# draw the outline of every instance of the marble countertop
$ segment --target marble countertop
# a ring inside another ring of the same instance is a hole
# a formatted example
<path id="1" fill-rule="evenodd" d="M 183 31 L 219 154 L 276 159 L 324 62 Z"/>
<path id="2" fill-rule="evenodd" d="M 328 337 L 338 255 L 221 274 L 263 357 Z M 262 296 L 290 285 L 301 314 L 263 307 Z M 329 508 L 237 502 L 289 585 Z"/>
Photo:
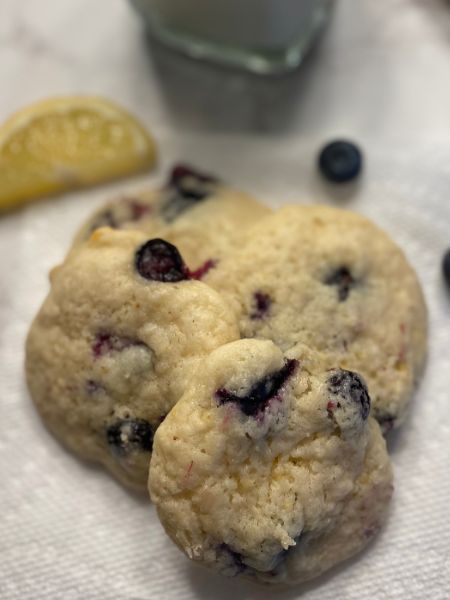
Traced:
<path id="1" fill-rule="evenodd" d="M 0 78 L 3 83 L 0 101 L 0 119 L 33 100 L 55 94 L 90 93 L 110 96 L 140 115 L 158 137 L 174 131 L 276 136 L 312 136 L 323 139 L 345 134 L 360 140 L 379 138 L 407 144 L 423 141 L 450 143 L 450 79 L 449 74 L 450 8 L 447 0 L 392 0 L 386 3 L 367 0 L 338 0 L 330 27 L 301 69 L 290 75 L 267 79 L 193 62 L 144 39 L 142 23 L 125 0 L 65 0 L 59 3 L 52 0 L 3 0 L 0 4 Z"/>

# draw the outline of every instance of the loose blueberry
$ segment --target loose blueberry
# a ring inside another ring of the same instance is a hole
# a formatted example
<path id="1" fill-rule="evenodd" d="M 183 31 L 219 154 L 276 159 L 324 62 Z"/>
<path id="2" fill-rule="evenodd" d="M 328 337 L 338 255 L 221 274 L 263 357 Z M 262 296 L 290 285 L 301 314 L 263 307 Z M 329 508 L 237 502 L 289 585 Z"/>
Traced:
<path id="1" fill-rule="evenodd" d="M 250 390 L 247 396 L 239 396 L 224 388 L 218 389 L 215 394 L 216 398 L 220 405 L 231 402 L 235 403 L 246 416 L 254 416 L 265 409 L 271 399 L 277 396 L 281 389 L 288 379 L 293 374 L 297 367 L 298 361 L 294 359 L 285 360 L 285 365 L 277 372 L 267 376 L 253 386 Z"/>
<path id="2" fill-rule="evenodd" d="M 140 451 L 150 452 L 152 448 L 154 431 L 150 423 L 142 419 L 123 419 L 117 421 L 108 427 L 106 434 L 108 443 L 112 451 L 119 456 L 125 456 L 133 452 Z"/>
<path id="3" fill-rule="evenodd" d="M 351 290 L 355 285 L 356 282 L 348 268 L 345 265 L 332 272 L 325 280 L 324 283 L 331 286 L 336 286 L 337 288 L 339 302 L 345 301 L 348 297 Z"/>
<path id="4" fill-rule="evenodd" d="M 444 255 L 442 263 L 442 269 L 444 277 L 448 286 L 450 286 L 450 249 L 448 249 Z"/>
<path id="5" fill-rule="evenodd" d="M 97 334 L 92 347 L 94 358 L 98 358 L 112 352 L 120 352 L 132 346 L 142 346 L 146 345 L 142 342 L 119 336 L 105 332 L 101 332 Z"/>
<path id="6" fill-rule="evenodd" d="M 263 318 L 268 311 L 271 305 L 272 301 L 271 297 L 267 294 L 261 291 L 257 291 L 253 294 L 254 306 L 254 310 L 250 315 L 250 319 L 255 320 Z"/>
<path id="7" fill-rule="evenodd" d="M 342 183 L 350 181 L 360 174 L 362 166 L 362 154 L 358 147 L 353 143 L 346 141 L 339 140 L 327 144 L 321 151 L 319 157 L 319 168 L 323 175 L 329 180 L 336 183 Z"/>
<path id="8" fill-rule="evenodd" d="M 343 369 L 339 369 L 332 374 L 328 381 L 328 388 L 331 393 L 339 396 L 345 400 L 349 399 L 360 407 L 362 420 L 366 420 L 369 414 L 371 401 L 365 383 L 357 373 Z M 335 407 L 333 402 L 329 402 L 327 406 L 327 411 L 330 416 L 335 408 L 341 408 L 338 402 Z"/>
<path id="9" fill-rule="evenodd" d="M 161 239 L 151 239 L 138 249 L 135 259 L 135 266 L 138 272 L 143 278 L 155 281 L 171 283 L 189 279 L 188 271 L 178 250 L 175 246 Z"/>
<path id="10" fill-rule="evenodd" d="M 183 212 L 206 198 L 211 194 L 218 182 L 215 177 L 201 173 L 186 165 L 180 164 L 174 167 L 171 173 L 165 189 L 167 197 L 161 209 L 161 213 L 167 222 L 171 222 L 177 218 Z"/>

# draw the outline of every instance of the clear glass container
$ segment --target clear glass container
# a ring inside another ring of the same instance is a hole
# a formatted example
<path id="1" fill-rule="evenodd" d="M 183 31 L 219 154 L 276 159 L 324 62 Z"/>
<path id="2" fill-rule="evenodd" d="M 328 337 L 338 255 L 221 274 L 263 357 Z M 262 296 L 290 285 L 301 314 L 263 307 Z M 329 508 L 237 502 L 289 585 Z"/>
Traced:
<path id="1" fill-rule="evenodd" d="M 166 44 L 196 58 L 207 59 L 224 64 L 242 67 L 253 72 L 264 74 L 286 72 L 298 66 L 327 19 L 330 12 L 333 0 L 130 0 L 136 9 L 141 13 L 154 36 Z"/>

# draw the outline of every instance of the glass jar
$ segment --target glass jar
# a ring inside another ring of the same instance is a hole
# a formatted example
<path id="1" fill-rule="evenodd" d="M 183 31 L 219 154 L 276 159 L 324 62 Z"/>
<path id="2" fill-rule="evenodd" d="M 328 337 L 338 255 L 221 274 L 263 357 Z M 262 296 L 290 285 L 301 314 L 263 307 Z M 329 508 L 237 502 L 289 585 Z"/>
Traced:
<path id="1" fill-rule="evenodd" d="M 212 60 L 223 64 L 243 67 L 253 72 L 265 74 L 286 72 L 298 66 L 327 19 L 333 0 L 130 0 L 144 18 L 151 31 L 159 40 L 193 57 Z"/>

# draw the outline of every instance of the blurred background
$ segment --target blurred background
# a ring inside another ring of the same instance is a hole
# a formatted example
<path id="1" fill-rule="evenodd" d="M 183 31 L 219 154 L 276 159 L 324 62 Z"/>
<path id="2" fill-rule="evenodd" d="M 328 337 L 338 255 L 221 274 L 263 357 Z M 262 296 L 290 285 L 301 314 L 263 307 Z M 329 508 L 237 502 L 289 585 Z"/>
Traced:
<path id="1" fill-rule="evenodd" d="M 283 76 L 264 78 L 187 59 L 144 36 L 143 22 L 126 0 L 67 0 L 57 3 L 51 0 L 2 0 L 0 7 L 0 75 L 3 82 L 0 104 L 0 116 L 4 118 L 19 107 L 42 97 L 83 92 L 109 96 L 139 115 L 158 137 L 175 130 L 205 132 L 327 137 L 343 133 L 363 139 L 367 137 L 410 140 L 448 140 L 450 125 L 450 84 L 448 54 L 450 31 L 450 10 L 447 0 L 392 0 L 388 2 L 374 2 L 370 0 L 336 0 L 328 24 L 300 69 Z M 281 7 L 285 2 L 272 2 Z"/>

